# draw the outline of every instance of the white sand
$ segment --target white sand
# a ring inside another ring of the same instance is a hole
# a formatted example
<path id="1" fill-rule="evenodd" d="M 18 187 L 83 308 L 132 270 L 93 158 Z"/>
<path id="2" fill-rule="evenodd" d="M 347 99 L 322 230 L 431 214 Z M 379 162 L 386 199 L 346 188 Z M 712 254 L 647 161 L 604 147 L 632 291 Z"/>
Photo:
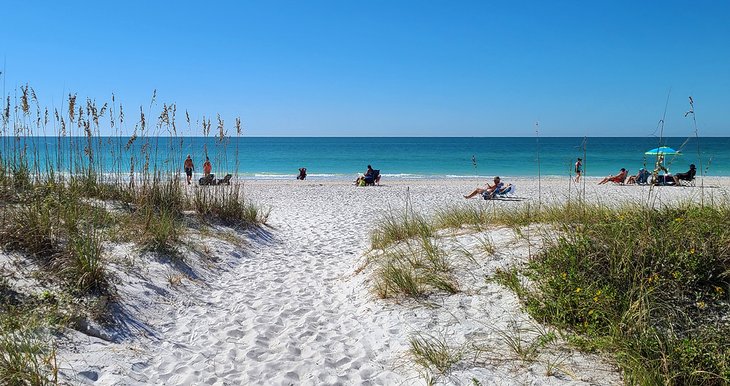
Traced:
<path id="1" fill-rule="evenodd" d="M 535 180 L 503 178 L 517 185 L 517 195 L 526 200 L 489 202 L 479 199 L 466 200 L 461 197 L 482 181 L 382 181 L 384 186 L 357 188 L 343 181 L 246 181 L 246 196 L 272 209 L 268 229 L 243 235 L 244 242 L 236 243 L 230 235 L 220 238 L 224 228 L 202 233 L 192 230 L 184 259 L 197 279 L 182 278 L 179 285 L 170 284 L 182 277 L 166 263 L 143 256 L 126 244 L 111 247 L 124 319 L 121 328 L 94 333 L 115 341 L 111 342 L 78 333 L 70 334 L 58 353 L 63 379 L 74 384 L 212 384 L 219 385 L 424 384 L 424 380 L 407 355 L 409 338 L 417 331 L 445 337 L 453 345 L 475 340 L 494 350 L 477 362 L 462 360 L 442 383 L 471 384 L 473 378 L 484 384 L 616 384 L 622 381 L 614 366 L 605 358 L 572 352 L 559 345 L 540 354 L 539 362 L 520 362 L 504 343 L 504 332 L 521 330 L 528 339 L 539 327 L 521 310 L 516 296 L 502 286 L 484 281 L 498 268 L 520 264 L 536 246 L 502 228 L 481 234 L 464 234 L 445 239 L 442 246 L 456 256 L 461 247 L 477 252 L 480 238 L 490 238 L 499 249 L 495 255 L 478 254 L 478 263 L 456 258 L 461 294 L 431 297 L 427 302 L 380 300 L 371 293 L 370 268 L 356 274 L 369 247 L 369 233 L 388 210 L 402 210 L 408 201 L 417 212 L 429 214 L 449 205 L 510 206 L 538 204 L 538 184 Z M 596 185 L 596 178 L 586 184 L 586 198 L 595 202 L 647 201 L 650 188 L 640 186 Z M 542 180 L 539 201 L 551 202 L 577 198 L 567 179 Z M 700 187 L 655 187 L 652 202 L 699 201 Z M 730 178 L 705 179 L 705 201 L 727 197 Z M 552 360 L 562 369 L 554 377 L 545 374 Z"/>

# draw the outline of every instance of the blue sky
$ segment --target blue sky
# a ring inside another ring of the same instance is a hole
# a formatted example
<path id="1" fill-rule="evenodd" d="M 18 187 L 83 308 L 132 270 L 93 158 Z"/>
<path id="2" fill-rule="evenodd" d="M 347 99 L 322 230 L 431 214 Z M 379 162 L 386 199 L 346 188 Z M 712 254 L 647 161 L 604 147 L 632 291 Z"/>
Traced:
<path id="1" fill-rule="evenodd" d="M 159 103 L 174 102 L 195 117 L 219 113 L 230 124 L 236 115 L 242 118 L 247 136 L 532 136 L 538 120 L 542 136 L 652 136 L 671 90 L 666 121 L 665 136 L 690 136 L 692 123 L 682 115 L 689 109 L 687 97 L 693 95 L 700 136 L 730 136 L 730 1 L 554 1 L 275 1 L 251 2 L 168 2 L 146 1 L 93 2 L 13 2 L 5 6 L 0 27 L 0 60 L 4 60 L 5 94 L 28 82 L 45 105 L 58 107 L 67 92 L 107 102 L 113 91 L 129 113 L 149 104 L 152 91 L 157 89 Z"/>

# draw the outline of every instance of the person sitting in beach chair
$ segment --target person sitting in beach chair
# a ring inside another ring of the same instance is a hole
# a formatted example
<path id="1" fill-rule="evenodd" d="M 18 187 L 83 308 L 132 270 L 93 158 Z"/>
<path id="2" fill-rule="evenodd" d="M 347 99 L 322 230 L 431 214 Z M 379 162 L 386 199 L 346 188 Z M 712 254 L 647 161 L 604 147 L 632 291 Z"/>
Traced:
<path id="1" fill-rule="evenodd" d="M 380 185 L 379 184 L 380 178 L 381 178 L 380 174 L 380 170 L 376 170 L 372 169 L 371 165 L 367 165 L 367 169 L 363 177 L 366 186 L 373 186 L 376 184 Z"/>
<path id="2" fill-rule="evenodd" d="M 297 180 L 305 180 L 305 179 L 307 175 L 307 169 L 305 168 L 299 168 L 299 175 L 297 176 Z"/>
<path id="3" fill-rule="evenodd" d="M 216 179 L 214 174 L 209 174 L 199 179 L 199 185 L 203 186 L 210 185 L 230 185 L 230 181 L 232 177 L 232 174 L 227 174 L 221 179 Z"/>
<path id="4" fill-rule="evenodd" d="M 482 192 L 482 196 L 485 200 L 489 200 L 502 197 L 506 197 L 515 193 L 515 185 L 511 184 L 507 184 L 502 186 L 502 187 L 491 192 Z"/>
<path id="5" fill-rule="evenodd" d="M 689 170 L 684 173 L 678 173 L 673 176 L 674 184 L 677 185 L 681 185 L 681 182 L 685 182 L 686 184 L 694 186 L 694 181 L 696 173 L 696 166 L 693 164 L 691 164 Z"/>
<path id="6" fill-rule="evenodd" d="M 230 181 L 232 177 L 232 174 L 226 174 L 223 179 L 219 179 L 216 181 L 215 182 L 216 185 L 230 185 Z"/>
<path id="7" fill-rule="evenodd" d="M 623 184 L 627 177 L 628 172 L 625 168 L 621 168 L 619 174 L 615 175 L 611 175 L 606 177 L 601 181 L 597 184 L 604 184 L 608 182 Z"/>
<path id="8" fill-rule="evenodd" d="M 494 192 L 502 190 L 504 188 L 504 184 L 501 181 L 499 176 L 495 176 L 493 180 L 494 186 L 487 183 L 486 188 L 477 188 L 469 194 L 464 196 L 464 198 L 469 199 L 474 197 L 478 195 L 483 195 L 484 199 L 488 199 L 494 196 Z"/>
<path id="9" fill-rule="evenodd" d="M 648 178 L 650 174 L 645 168 L 641 168 L 635 176 L 629 176 L 627 182 L 626 180 L 626 184 L 638 184 L 642 185 L 648 183 Z"/>

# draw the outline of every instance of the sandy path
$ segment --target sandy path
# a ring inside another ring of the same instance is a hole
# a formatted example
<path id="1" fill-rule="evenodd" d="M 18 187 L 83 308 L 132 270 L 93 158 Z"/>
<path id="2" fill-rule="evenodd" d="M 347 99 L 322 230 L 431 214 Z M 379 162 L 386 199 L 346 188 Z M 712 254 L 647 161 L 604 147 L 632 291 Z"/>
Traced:
<path id="1" fill-rule="evenodd" d="M 199 291 L 191 306 L 181 308 L 171 321 L 159 329 L 163 342 L 152 364 L 143 371 L 138 381 L 171 384 L 215 384 L 223 381 L 227 384 L 392 384 L 399 379 L 381 364 L 370 362 L 374 356 L 365 332 L 341 288 L 343 278 L 352 273 L 354 263 L 367 245 L 368 216 L 351 209 L 360 200 L 332 200 L 329 195 L 312 194 L 306 191 L 319 186 L 291 189 L 283 188 L 266 199 L 274 207 L 270 219 L 272 240 L 260 240 L 252 255 L 233 271 L 225 274 L 207 290 Z M 302 200 L 292 200 L 291 194 L 303 194 Z"/>

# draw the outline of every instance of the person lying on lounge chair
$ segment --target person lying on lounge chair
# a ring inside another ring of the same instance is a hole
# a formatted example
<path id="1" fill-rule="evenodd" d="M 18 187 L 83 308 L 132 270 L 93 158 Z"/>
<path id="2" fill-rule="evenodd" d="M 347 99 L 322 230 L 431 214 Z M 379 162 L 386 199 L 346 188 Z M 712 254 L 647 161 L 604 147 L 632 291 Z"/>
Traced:
<path id="1" fill-rule="evenodd" d="M 675 185 L 679 185 L 681 181 L 685 181 L 690 182 L 694 180 L 696 173 L 696 167 L 693 163 L 692 165 L 691 163 L 690 168 L 687 172 L 683 173 L 678 173 L 673 176 L 674 181 Z"/>
<path id="2" fill-rule="evenodd" d="M 615 175 L 611 175 L 607 177 L 606 177 L 601 181 L 597 184 L 604 184 L 608 182 L 620 183 L 623 184 L 626 179 L 628 173 L 626 169 L 621 167 L 620 172 L 620 173 L 614 176 Z"/>
<path id="3" fill-rule="evenodd" d="M 489 200 L 494 199 L 498 197 L 506 197 L 510 194 L 513 194 L 515 190 L 515 186 L 511 184 L 505 184 L 500 188 L 496 189 L 491 192 L 486 192 L 486 191 L 481 194 L 485 200 Z"/>
<path id="4" fill-rule="evenodd" d="M 467 199 L 480 195 L 486 194 L 490 197 L 494 195 L 495 191 L 501 190 L 504 186 L 499 177 L 495 176 L 493 181 L 494 185 L 487 183 L 486 188 L 477 188 L 469 194 L 463 197 Z"/>

